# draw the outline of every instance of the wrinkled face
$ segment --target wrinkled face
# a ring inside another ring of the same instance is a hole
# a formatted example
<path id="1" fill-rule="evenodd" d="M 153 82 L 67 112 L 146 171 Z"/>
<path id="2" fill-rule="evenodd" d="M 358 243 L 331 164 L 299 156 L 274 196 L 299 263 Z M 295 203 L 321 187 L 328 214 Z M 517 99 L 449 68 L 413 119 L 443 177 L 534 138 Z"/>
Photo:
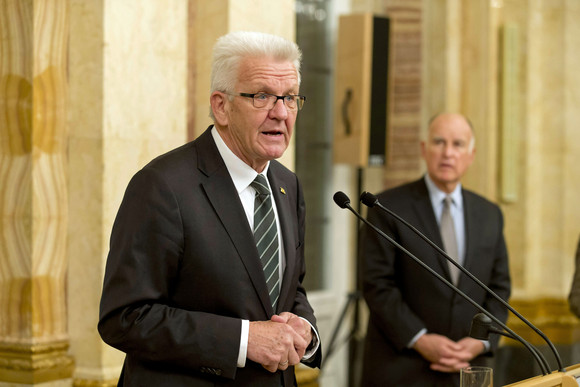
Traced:
<path id="1" fill-rule="evenodd" d="M 466 171 L 473 161 L 475 153 L 475 149 L 471 149 L 471 143 L 473 134 L 471 128 L 463 116 L 456 114 L 442 114 L 434 119 L 429 128 L 428 138 L 426 142 L 421 143 L 422 155 L 426 163 L 429 176 L 439 188 L 445 192 L 449 193 L 453 191 Z"/>
<path id="2" fill-rule="evenodd" d="M 226 94 L 215 91 L 212 95 L 212 108 L 216 117 L 216 126 L 228 147 L 242 160 L 260 173 L 269 160 L 281 157 L 287 148 L 290 141 L 298 110 L 288 110 L 282 100 L 278 100 L 273 108 L 268 110 L 254 107 L 252 98 L 237 96 L 230 100 Z M 294 65 L 290 62 L 282 62 L 269 58 L 246 58 L 240 62 L 238 81 L 235 88 L 235 93 L 267 93 L 281 96 L 299 93 L 297 73 Z M 216 107 L 224 110 L 216 115 Z"/>

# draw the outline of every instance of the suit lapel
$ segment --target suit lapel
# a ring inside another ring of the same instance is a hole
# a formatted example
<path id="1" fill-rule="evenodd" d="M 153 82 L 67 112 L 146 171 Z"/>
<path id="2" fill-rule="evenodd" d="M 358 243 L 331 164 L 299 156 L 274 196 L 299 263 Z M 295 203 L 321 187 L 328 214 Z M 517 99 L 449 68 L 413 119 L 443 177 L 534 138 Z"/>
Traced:
<path id="1" fill-rule="evenodd" d="M 295 269 L 296 261 L 294 245 L 295 245 L 292 223 L 291 210 L 288 195 L 285 194 L 287 188 L 284 183 L 275 172 L 275 165 L 271 163 L 268 173 L 268 177 L 272 190 L 272 194 L 275 200 L 282 236 L 285 259 L 285 266 L 282 278 L 279 300 L 277 306 L 283 305 L 289 294 L 291 285 L 291 276 Z"/>
<path id="2" fill-rule="evenodd" d="M 465 255 L 464 266 L 467 270 L 471 270 L 474 263 L 474 244 L 472 242 L 477 240 L 478 236 L 476 235 L 477 231 L 471 225 L 481 224 L 478 220 L 478 211 L 477 207 L 473 205 L 468 194 L 463 189 L 462 191 L 464 211 L 465 233 Z"/>
<path id="3" fill-rule="evenodd" d="M 236 189 L 227 169 L 211 136 L 210 130 L 206 130 L 197 141 L 198 157 L 198 164 L 200 171 L 208 177 L 201 185 L 207 196 L 208 200 L 227 232 L 241 259 L 251 279 L 253 285 L 268 316 L 273 313 L 264 276 L 252 232 L 250 228 Z"/>
<path id="4" fill-rule="evenodd" d="M 427 187 L 423 179 L 421 179 L 413 187 L 414 206 L 417 218 L 420 225 L 419 229 L 424 231 L 425 236 L 435 243 L 439 247 L 444 250 L 444 248 L 441 235 Z M 444 273 L 446 279 L 451 280 L 447 259 L 440 254 L 435 250 L 429 248 L 435 256 L 435 259 L 438 263 L 440 268 L 440 272 Z"/>

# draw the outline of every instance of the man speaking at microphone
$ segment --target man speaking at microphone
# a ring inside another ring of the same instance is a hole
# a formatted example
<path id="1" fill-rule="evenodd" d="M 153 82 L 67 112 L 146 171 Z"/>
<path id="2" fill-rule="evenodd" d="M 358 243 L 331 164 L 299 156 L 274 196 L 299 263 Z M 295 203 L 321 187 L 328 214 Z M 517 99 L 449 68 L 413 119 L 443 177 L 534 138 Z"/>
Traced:
<path id="1" fill-rule="evenodd" d="M 366 387 L 377 386 L 459 386 L 459 370 L 469 365 L 484 365 L 486 356 L 492 353 L 498 342 L 498 336 L 492 336 L 489 343 L 468 337 L 472 318 L 478 311 L 474 306 L 375 232 L 365 226 L 362 231 L 360 255 L 362 260 L 363 291 L 370 313 L 364 351 L 362 385 Z M 427 174 L 419 180 L 377 194 L 379 202 L 406 220 L 438 245 L 498 295 L 507 301 L 510 293 L 510 281 L 507 251 L 503 234 L 503 216 L 499 207 L 480 196 L 463 188 L 460 181 L 475 157 L 475 142 L 473 130 L 467 118 L 459 114 L 441 113 L 430 121 L 427 139 L 421 143 L 421 151 L 427 167 Z M 456 286 L 499 319 L 506 322 L 507 309 L 460 271 L 407 227 L 377 207 L 369 208 L 368 220 Z"/>
<path id="2" fill-rule="evenodd" d="M 130 182 L 114 223 L 102 294 L 98 329 L 104 341 L 126 353 L 119 386 L 231 386 L 276 387 L 297 385 L 293 367 L 301 362 L 312 367 L 320 366 L 321 352 L 314 313 L 302 284 L 305 273 L 304 250 L 305 206 L 301 187 L 295 174 L 276 161 L 287 149 L 298 113 L 306 99 L 299 93 L 301 52 L 296 44 L 276 36 L 255 32 L 233 32 L 218 39 L 214 47 L 209 103 L 214 124 L 195 140 L 156 158 L 136 174 Z"/>

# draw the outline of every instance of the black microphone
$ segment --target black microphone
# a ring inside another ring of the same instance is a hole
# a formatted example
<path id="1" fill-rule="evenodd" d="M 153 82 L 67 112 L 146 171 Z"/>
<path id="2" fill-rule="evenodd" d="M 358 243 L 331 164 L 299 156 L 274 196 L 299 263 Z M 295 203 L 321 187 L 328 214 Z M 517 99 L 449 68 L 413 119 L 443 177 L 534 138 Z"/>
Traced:
<path id="1" fill-rule="evenodd" d="M 477 303 L 454 285 L 431 268 L 421 260 L 363 217 L 350 206 L 350 199 L 341 190 L 334 194 L 333 198 L 335 202 L 339 207 L 348 209 L 359 219 L 382 237 L 387 240 L 396 247 L 402 251 L 408 256 L 442 282 L 487 316 L 494 322 L 508 332 L 517 340 L 525 346 L 535 357 L 539 365 L 543 375 L 547 375 L 550 371 L 545 359 L 541 356 L 538 356 L 538 352 L 534 350 L 530 344 L 518 335 L 506 325 L 484 308 Z"/>
<path id="2" fill-rule="evenodd" d="M 515 339 L 511 335 L 496 327 L 492 325 L 492 321 L 489 317 L 482 313 L 478 313 L 473 317 L 469 334 L 470 337 L 475 338 L 481 340 L 489 340 L 489 334 L 492 333 L 498 334 L 510 338 Z"/>
<path id="3" fill-rule="evenodd" d="M 365 191 L 361 194 L 360 199 L 362 203 L 369 207 L 374 207 L 375 205 L 392 216 L 397 219 L 439 252 L 445 259 L 455 265 L 459 270 L 465 274 L 510 311 L 539 335 L 548 344 L 556 359 L 560 372 L 565 372 L 560 356 L 554 345 L 543 332 L 524 317 L 510 305 L 470 272 L 461 265 L 454 259 L 453 259 L 443 250 L 412 225 L 397 214 L 381 204 L 377 197 L 371 193 Z"/>
<path id="4" fill-rule="evenodd" d="M 481 340 L 488 340 L 490 333 L 498 334 L 512 339 L 516 339 L 512 335 L 492 325 L 492 320 L 483 313 L 478 313 L 473 317 L 469 334 L 470 337 L 475 338 Z M 543 356 L 541 354 L 535 346 L 531 346 L 539 356 Z"/>

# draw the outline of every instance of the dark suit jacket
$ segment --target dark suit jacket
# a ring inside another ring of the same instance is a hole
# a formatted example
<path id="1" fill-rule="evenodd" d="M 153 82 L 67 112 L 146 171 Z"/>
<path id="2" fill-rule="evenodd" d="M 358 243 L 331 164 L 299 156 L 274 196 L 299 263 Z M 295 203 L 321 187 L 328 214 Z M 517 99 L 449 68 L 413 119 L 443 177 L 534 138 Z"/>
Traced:
<path id="1" fill-rule="evenodd" d="M 268 320 L 273 314 L 263 273 L 251 230 L 235 187 L 208 128 L 198 139 L 155 159 L 134 176 L 128 186 L 113 227 L 102 295 L 98 329 L 104 341 L 127 354 L 120 383 L 129 386 L 272 386 L 291 385 L 295 383 L 293 366 L 284 372 L 270 373 L 261 366 L 248 360 L 244 369 L 236 366 L 240 340 L 241 320 Z M 304 228 L 305 210 L 301 188 L 296 176 L 276 161 L 271 161 L 268 173 L 281 224 L 286 261 L 277 313 L 288 311 L 305 318 L 315 327 L 316 321 L 301 283 L 305 272 L 304 254 Z M 309 365 L 320 366 L 319 351 Z"/>
<path id="2" fill-rule="evenodd" d="M 573 278 L 572 285 L 568 298 L 570 309 L 577 317 L 580 317 L 580 239 L 579 239 L 576 251 L 575 260 L 575 270 Z"/>
<path id="3" fill-rule="evenodd" d="M 426 328 L 429 333 L 437 333 L 455 340 L 468 336 L 471 320 L 478 310 L 402 252 L 370 229 L 362 228 L 361 251 L 364 296 L 370 310 L 370 314 L 364 352 L 363 386 L 442 386 L 459 385 L 459 374 L 448 374 L 431 371 L 428 363 L 415 351 L 407 348 L 408 344 L 421 329 Z M 466 230 L 466 258 L 463 266 L 506 301 L 510 293 L 510 282 L 507 253 L 503 235 L 503 218 L 499 207 L 470 191 L 463 190 L 464 210 Z M 436 219 L 424 179 L 416 181 L 384 192 L 378 195 L 379 202 L 413 225 L 439 246 L 443 246 Z M 444 277 L 450 280 L 447 261 L 405 226 L 376 207 L 369 209 L 368 220 L 374 224 Z M 501 320 L 506 321 L 507 309 L 462 273 L 458 285 L 460 289 Z M 497 337 L 492 343 L 492 347 L 497 344 Z"/>

